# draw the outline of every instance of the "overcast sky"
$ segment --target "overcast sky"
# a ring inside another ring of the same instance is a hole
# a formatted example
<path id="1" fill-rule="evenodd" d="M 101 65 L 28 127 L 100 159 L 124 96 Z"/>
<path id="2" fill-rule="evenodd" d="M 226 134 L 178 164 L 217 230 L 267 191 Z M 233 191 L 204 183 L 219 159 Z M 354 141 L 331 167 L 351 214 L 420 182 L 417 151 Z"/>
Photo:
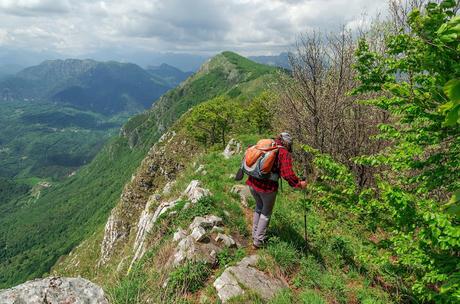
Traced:
<path id="1" fill-rule="evenodd" d="M 276 54 L 289 48 L 298 34 L 316 28 L 332 30 L 343 24 L 353 27 L 361 21 L 364 12 L 371 17 L 386 8 L 386 0 L 216 0 L 109 0 L 105 1 L 77 0 L 0 0 L 0 48 L 4 47 L 40 51 L 49 51 L 76 56 L 101 51 L 138 49 L 159 52 L 183 52 L 197 54 L 210 54 L 225 50 L 234 50 L 245 55 L 266 54 Z"/>

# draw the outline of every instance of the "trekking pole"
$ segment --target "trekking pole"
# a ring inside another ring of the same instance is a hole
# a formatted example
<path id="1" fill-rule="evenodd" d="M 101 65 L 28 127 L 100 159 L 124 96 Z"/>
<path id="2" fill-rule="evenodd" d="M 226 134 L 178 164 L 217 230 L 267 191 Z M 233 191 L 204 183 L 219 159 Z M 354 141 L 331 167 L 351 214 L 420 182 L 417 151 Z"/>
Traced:
<path id="1" fill-rule="evenodd" d="M 308 241 L 307 224 L 307 211 L 309 211 L 311 203 L 309 199 L 307 197 L 307 189 L 303 188 L 305 189 L 302 189 L 303 194 L 302 203 L 303 212 L 304 218 L 304 238 L 307 251 L 309 247 Z M 304 178 L 301 180 L 305 180 Z"/>

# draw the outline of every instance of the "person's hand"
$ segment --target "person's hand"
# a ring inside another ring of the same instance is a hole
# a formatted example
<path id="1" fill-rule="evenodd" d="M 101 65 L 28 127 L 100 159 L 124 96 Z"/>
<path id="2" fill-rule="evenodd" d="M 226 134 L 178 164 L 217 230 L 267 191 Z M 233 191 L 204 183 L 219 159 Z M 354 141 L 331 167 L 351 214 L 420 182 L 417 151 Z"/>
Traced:
<path id="1" fill-rule="evenodd" d="M 300 181 L 299 186 L 299 188 L 304 189 L 307 187 L 307 182 L 305 181 Z"/>

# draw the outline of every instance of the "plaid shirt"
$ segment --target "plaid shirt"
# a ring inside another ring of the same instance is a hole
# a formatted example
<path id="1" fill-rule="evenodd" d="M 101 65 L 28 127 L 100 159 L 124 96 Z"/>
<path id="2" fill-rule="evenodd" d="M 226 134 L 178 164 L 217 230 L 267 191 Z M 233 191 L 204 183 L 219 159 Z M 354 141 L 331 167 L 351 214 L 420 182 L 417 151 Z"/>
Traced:
<path id="1" fill-rule="evenodd" d="M 273 168 L 273 172 L 278 173 L 284 179 L 288 182 L 291 187 L 298 188 L 300 185 L 300 180 L 294 172 L 292 166 L 292 157 L 290 152 L 285 148 L 279 148 L 278 152 L 277 165 Z M 266 179 L 258 179 L 254 177 L 249 176 L 246 182 L 247 185 L 251 187 L 258 192 L 276 192 L 279 186 L 278 182 Z M 278 145 L 282 144 L 278 141 L 276 141 Z"/>

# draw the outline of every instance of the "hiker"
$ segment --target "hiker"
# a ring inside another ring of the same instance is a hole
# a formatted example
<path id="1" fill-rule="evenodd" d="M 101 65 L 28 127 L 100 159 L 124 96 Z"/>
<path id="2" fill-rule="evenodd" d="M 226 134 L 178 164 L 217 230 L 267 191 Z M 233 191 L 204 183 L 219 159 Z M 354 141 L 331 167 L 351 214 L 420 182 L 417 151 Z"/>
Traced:
<path id="1" fill-rule="evenodd" d="M 256 202 L 253 218 L 253 246 L 257 249 L 263 245 L 272 212 L 274 206 L 279 185 L 278 181 L 280 177 L 286 180 L 291 187 L 302 189 L 306 187 L 306 182 L 299 179 L 292 169 L 292 138 L 289 133 L 283 132 L 275 140 L 260 140 L 256 146 L 248 148 L 245 156 L 245 160 L 243 160 L 242 171 L 248 174 L 248 178 L 246 182 Z M 259 151 L 259 154 L 254 154 L 253 158 L 259 156 L 258 160 L 250 167 L 243 165 L 250 158 L 251 150 Z M 263 173 L 264 166 L 271 171 Z M 260 150 L 266 151 L 261 158 Z M 273 155 L 264 155 L 268 152 L 273 151 Z M 262 163 L 265 162 L 273 162 L 270 164 Z M 266 148 L 267 144 L 272 147 Z M 259 160 L 265 158 L 265 160 Z"/>

